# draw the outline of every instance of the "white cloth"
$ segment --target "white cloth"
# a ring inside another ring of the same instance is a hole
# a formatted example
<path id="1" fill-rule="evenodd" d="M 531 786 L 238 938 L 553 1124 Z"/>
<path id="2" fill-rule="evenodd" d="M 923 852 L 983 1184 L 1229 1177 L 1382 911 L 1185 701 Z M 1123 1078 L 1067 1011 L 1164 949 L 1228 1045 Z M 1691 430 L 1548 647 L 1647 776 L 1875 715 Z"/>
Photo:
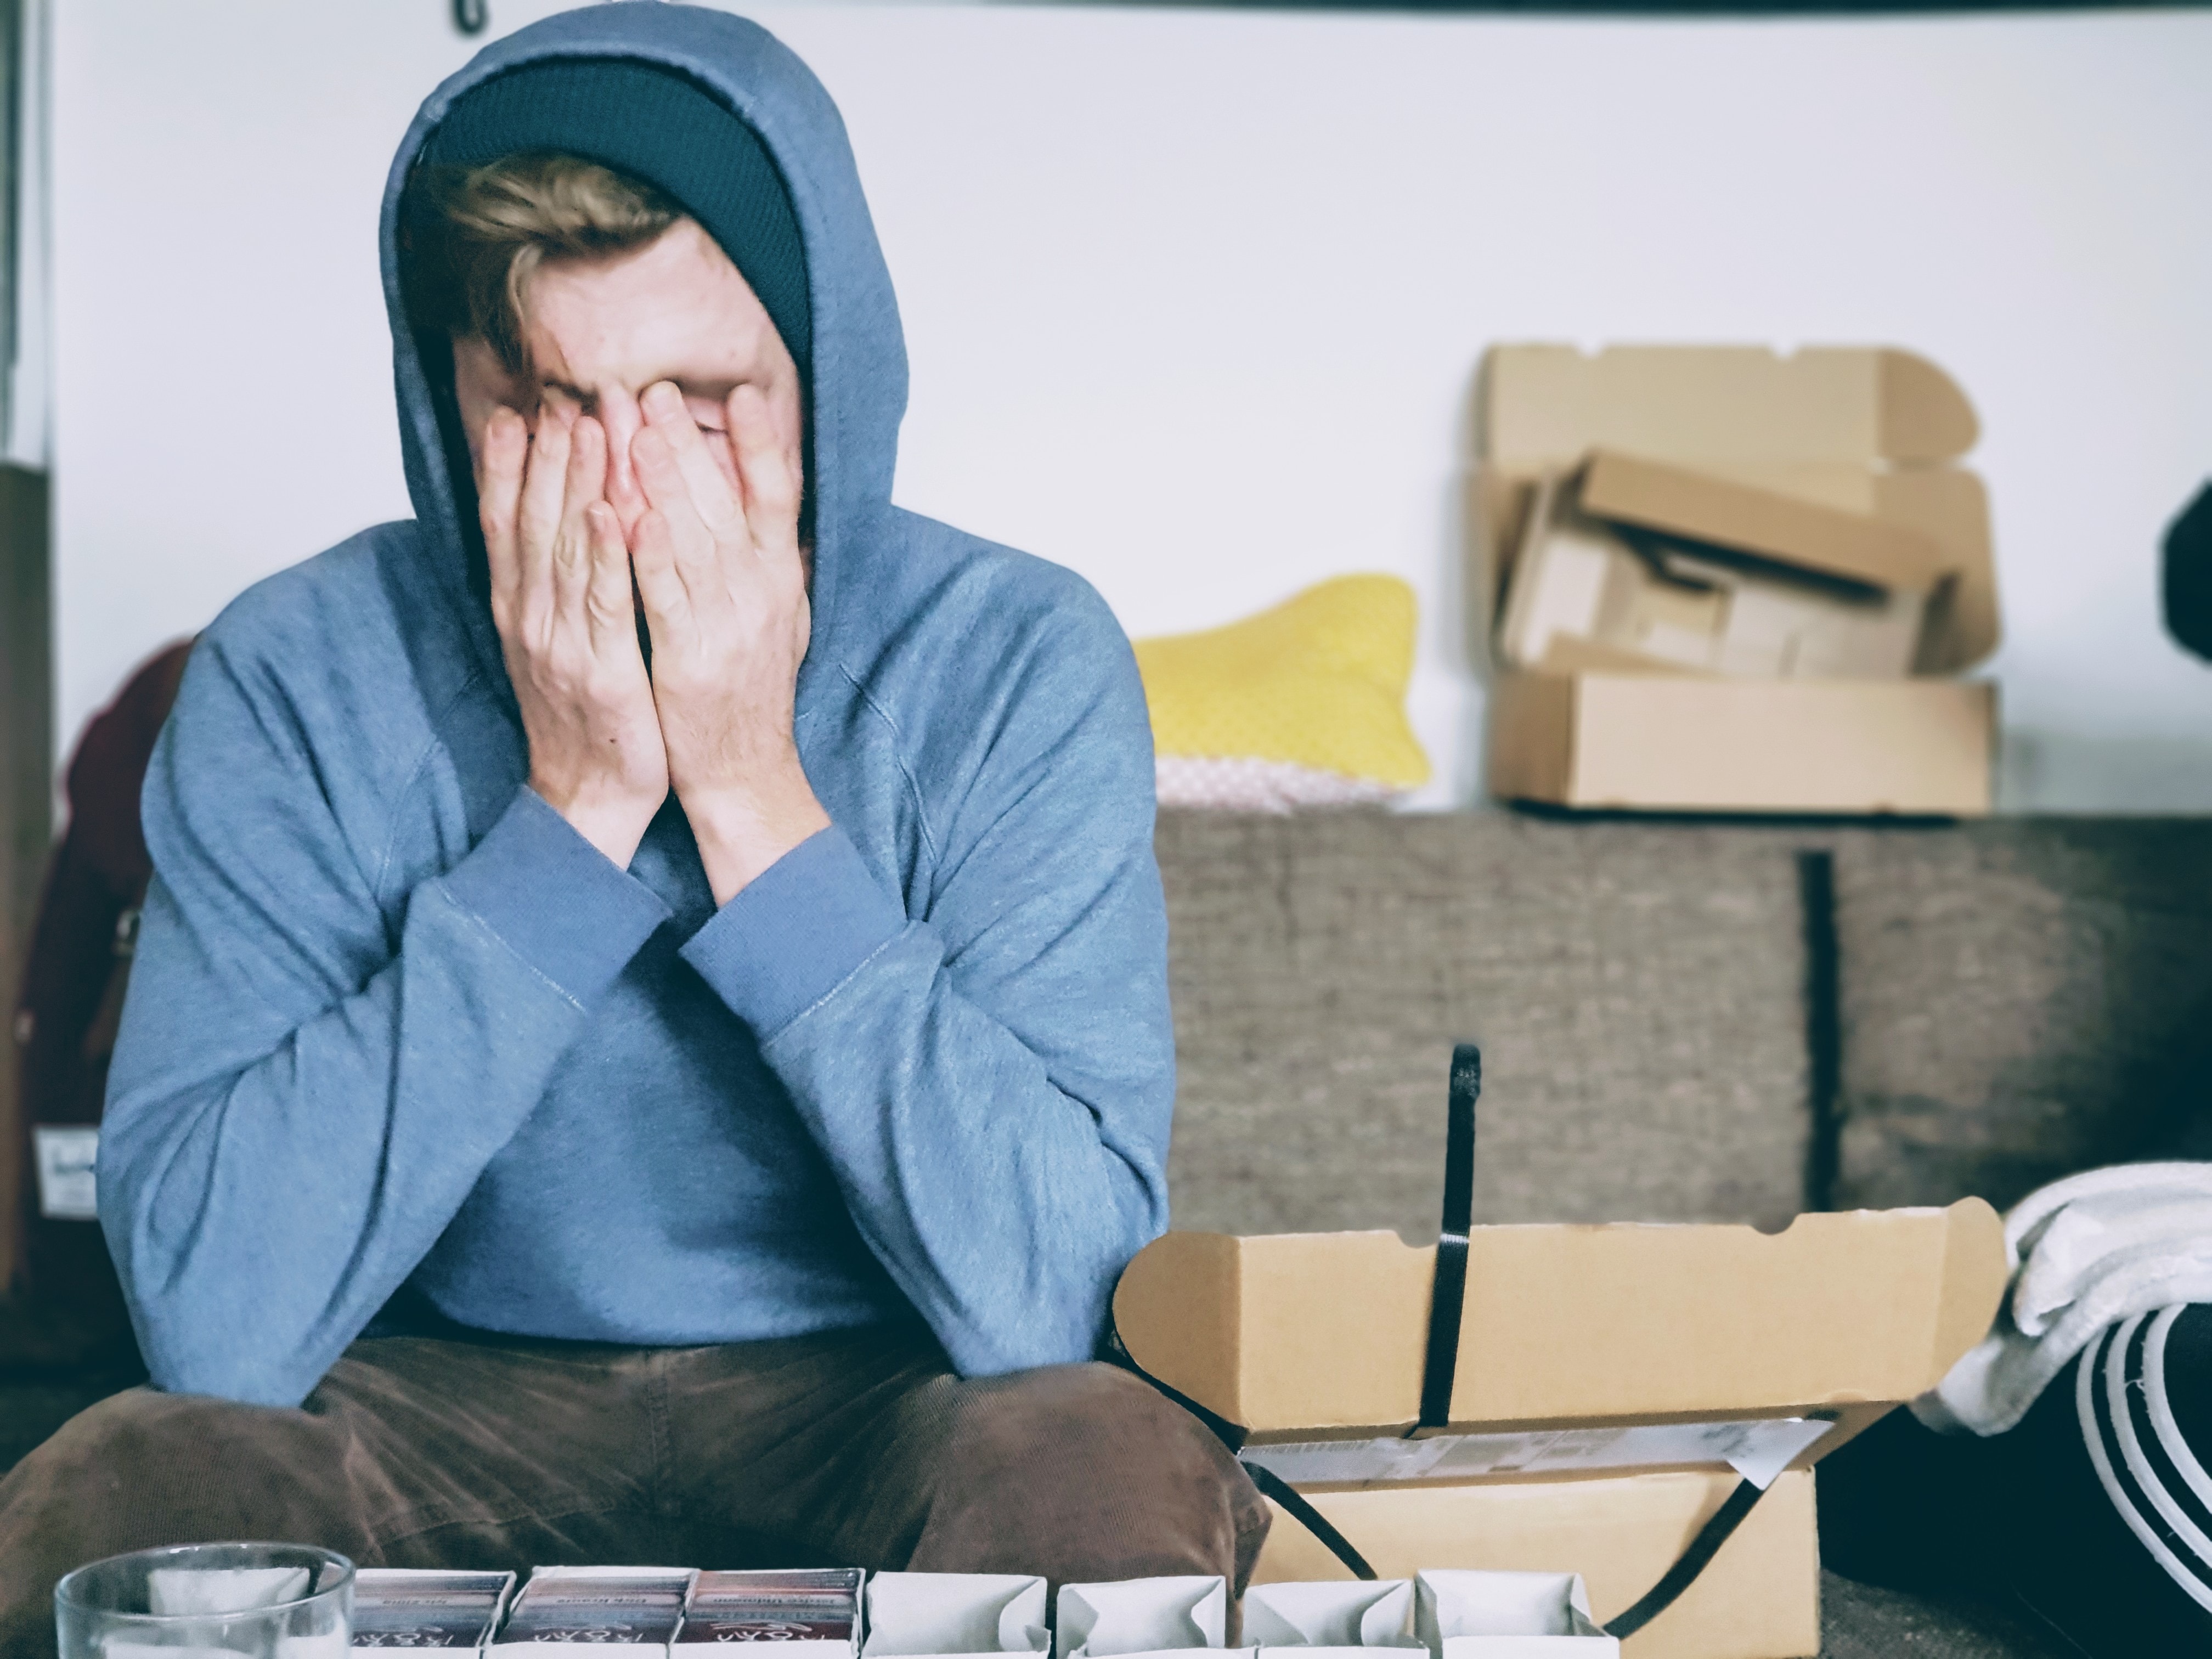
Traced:
<path id="1" fill-rule="evenodd" d="M 2070 1177 L 2037 1190 L 2007 1214 L 2004 1236 L 2013 1276 L 2007 1301 L 1990 1334 L 1955 1364 L 1937 1388 L 1912 1403 L 1915 1414 L 1931 1429 L 1991 1437 L 2014 1427 L 2064 1366 L 2106 1328 L 2134 1316 L 2179 1304 L 2212 1303 L 2212 1163 L 2158 1163 L 2115 1166 Z"/>

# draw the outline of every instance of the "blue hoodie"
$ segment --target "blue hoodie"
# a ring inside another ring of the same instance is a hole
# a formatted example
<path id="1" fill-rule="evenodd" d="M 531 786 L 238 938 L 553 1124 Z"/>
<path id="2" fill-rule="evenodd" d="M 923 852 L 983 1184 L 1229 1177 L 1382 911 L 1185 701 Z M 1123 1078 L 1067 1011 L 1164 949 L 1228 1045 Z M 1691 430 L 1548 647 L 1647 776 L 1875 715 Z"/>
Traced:
<path id="1" fill-rule="evenodd" d="M 100 1168 L 100 1212 L 156 1385 L 268 1404 L 296 1404 L 403 1285 L 449 1319 L 489 1332 L 647 1346 L 716 1344 L 921 1318 L 960 1372 L 982 1375 L 1091 1356 L 1118 1269 L 1162 1227 L 1173 1069 L 1146 710 L 1128 645 L 1099 598 L 1073 574 L 896 508 L 889 501 L 907 372 L 895 301 L 841 121 L 825 91 L 792 54 L 756 25 L 703 8 L 623 3 L 567 12 L 491 46 L 426 101 L 392 163 L 382 213 L 383 270 L 413 521 L 380 526 L 250 589 L 200 640 L 148 779 L 143 808 L 155 870 L 111 1080 Z M 753 125 L 783 168 L 805 240 L 812 313 L 812 639 L 797 684 L 795 738 L 833 823 L 717 910 L 685 819 L 672 798 L 625 872 L 526 788 L 526 744 L 488 611 L 474 595 L 430 390 L 403 314 L 393 247 L 398 202 L 413 155 L 457 94 L 501 70 L 557 54 L 635 58 L 689 73 Z"/>

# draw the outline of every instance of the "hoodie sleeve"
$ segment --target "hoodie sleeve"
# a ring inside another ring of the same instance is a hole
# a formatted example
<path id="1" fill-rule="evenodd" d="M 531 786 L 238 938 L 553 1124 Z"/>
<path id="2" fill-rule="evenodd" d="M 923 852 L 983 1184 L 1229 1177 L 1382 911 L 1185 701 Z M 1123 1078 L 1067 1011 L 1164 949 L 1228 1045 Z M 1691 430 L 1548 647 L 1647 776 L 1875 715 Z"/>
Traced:
<path id="1" fill-rule="evenodd" d="M 748 1023 L 835 1170 L 858 1230 L 963 1375 L 987 1375 L 1093 1357 L 1119 1271 L 1166 1223 L 1164 1165 L 1175 1084 L 1164 903 L 1153 850 L 1153 754 L 1143 694 L 1128 645 L 1102 603 L 1086 591 L 1006 677 L 995 709 L 979 710 L 981 763 L 944 824 L 927 827 L 936 863 L 927 890 L 902 906 L 834 827 L 803 844 L 729 902 L 685 946 L 684 956 Z"/>
<path id="2" fill-rule="evenodd" d="M 601 856 L 526 787 L 465 857 L 411 891 L 396 923 L 380 905 L 368 861 L 343 832 L 303 724 L 277 678 L 219 623 L 196 652 L 145 782 L 143 814 L 154 868 L 109 1087 L 98 1171 L 100 1214 L 155 1385 L 265 1405 L 296 1405 L 428 1253 L 491 1159 L 526 1118 L 592 1006 L 668 913 L 659 897 Z"/>

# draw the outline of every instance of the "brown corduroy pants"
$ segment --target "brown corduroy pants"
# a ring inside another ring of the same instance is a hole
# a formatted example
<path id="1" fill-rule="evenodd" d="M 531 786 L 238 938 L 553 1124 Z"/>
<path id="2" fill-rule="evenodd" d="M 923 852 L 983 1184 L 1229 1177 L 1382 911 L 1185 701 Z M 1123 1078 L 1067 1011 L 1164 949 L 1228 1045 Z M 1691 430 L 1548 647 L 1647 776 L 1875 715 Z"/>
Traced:
<path id="1" fill-rule="evenodd" d="M 1231 1456 L 1190 1416 L 1131 1374 L 1094 1363 L 963 1381 L 921 1334 L 872 1330 L 706 1348 L 641 1350 L 581 1345 L 388 1338 L 356 1342 L 300 1409 L 273 1409 L 138 1389 L 100 1402 L 72 1420 L 0 1482 L 0 1655 L 52 1653 L 52 1589 L 58 1577 L 81 1563 L 126 1550 L 185 1541 L 259 1539 L 321 1544 L 367 1565 L 517 1568 L 564 1563 L 732 1567 L 809 1565 L 1043 1574 L 1056 1583 L 1187 1573 L 1227 1574 L 1241 1592 L 1266 1533 L 1269 1510 Z"/>

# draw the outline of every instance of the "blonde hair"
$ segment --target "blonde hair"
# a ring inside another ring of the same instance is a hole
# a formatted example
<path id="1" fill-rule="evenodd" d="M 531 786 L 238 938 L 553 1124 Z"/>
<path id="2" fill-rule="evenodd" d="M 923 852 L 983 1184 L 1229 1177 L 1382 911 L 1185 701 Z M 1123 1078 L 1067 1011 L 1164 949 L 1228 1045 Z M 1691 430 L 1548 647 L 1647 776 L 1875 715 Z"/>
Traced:
<path id="1" fill-rule="evenodd" d="M 401 273 L 407 312 L 415 328 L 486 340 L 511 374 L 526 372 L 522 338 L 522 301 L 529 278 L 546 260 L 601 258 L 652 242 L 685 210 L 659 189 L 602 165 L 562 153 L 529 151 L 468 167 L 425 167 L 410 179 L 402 216 Z"/>

